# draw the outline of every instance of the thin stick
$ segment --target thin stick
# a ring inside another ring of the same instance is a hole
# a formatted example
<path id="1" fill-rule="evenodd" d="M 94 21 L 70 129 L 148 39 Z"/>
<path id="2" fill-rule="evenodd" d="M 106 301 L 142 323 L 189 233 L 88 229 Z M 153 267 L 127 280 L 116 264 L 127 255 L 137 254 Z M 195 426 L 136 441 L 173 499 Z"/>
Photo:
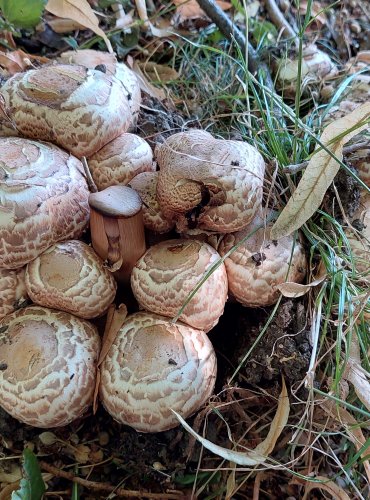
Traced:
<path id="1" fill-rule="evenodd" d="M 283 13 L 282 13 L 274 0 L 265 0 L 265 6 L 271 20 L 274 25 L 281 31 L 284 38 L 285 39 L 289 38 L 293 39 L 294 43 L 298 46 L 299 41 L 296 33 L 285 18 Z"/>
<path id="2" fill-rule="evenodd" d="M 289 165 L 283 168 L 283 173 L 289 174 L 292 175 L 297 173 L 305 169 L 307 166 L 309 162 L 307 159 L 306 161 L 296 164 Z M 366 142 L 362 142 L 355 144 L 350 145 L 343 148 L 343 153 L 344 155 L 355 152 L 362 149 L 363 148 L 369 147 L 370 145 L 369 141 L 364 141 Z"/>
<path id="3" fill-rule="evenodd" d="M 217 26 L 223 35 L 229 40 L 235 40 L 239 46 L 242 53 L 244 54 L 248 53 L 248 68 L 251 73 L 256 73 L 258 70 L 264 73 L 266 85 L 272 90 L 274 90 L 274 85 L 268 68 L 266 64 L 261 62 L 260 58 L 251 44 L 246 39 L 244 35 L 231 20 L 213 0 L 197 0 L 198 4 L 207 15 Z"/>
<path id="4" fill-rule="evenodd" d="M 142 499 L 175 500 L 187 498 L 180 492 L 166 493 L 155 493 L 133 490 L 128 490 L 121 488 L 117 488 L 110 484 L 91 481 L 75 476 L 71 473 L 59 469 L 41 460 L 40 465 L 41 468 L 57 477 L 61 477 L 81 485 L 91 490 L 113 492 L 120 497 L 128 497 Z"/>

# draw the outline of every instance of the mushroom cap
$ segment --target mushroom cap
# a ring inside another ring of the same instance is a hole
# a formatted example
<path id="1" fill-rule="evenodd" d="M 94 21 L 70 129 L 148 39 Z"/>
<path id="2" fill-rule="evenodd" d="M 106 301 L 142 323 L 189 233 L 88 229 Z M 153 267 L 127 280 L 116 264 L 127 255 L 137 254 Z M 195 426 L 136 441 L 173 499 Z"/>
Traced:
<path id="1" fill-rule="evenodd" d="M 126 186 L 111 186 L 100 192 L 91 193 L 89 197 L 89 205 L 101 214 L 106 216 L 128 218 L 133 216 L 140 212 L 142 205 L 141 199 L 137 192 L 130 187 Z"/>
<path id="2" fill-rule="evenodd" d="M 103 261 L 89 245 L 77 240 L 58 243 L 48 249 L 27 265 L 26 276 L 26 284 L 28 293 L 32 301 L 39 305 L 68 312 L 82 318 L 88 319 L 97 317 L 103 314 L 114 300 L 117 286 L 112 274 L 103 266 Z"/>
<path id="3" fill-rule="evenodd" d="M 124 89 L 133 117 L 137 116 L 140 108 L 141 96 L 140 84 L 135 74 L 128 66 L 123 63 L 119 63 L 115 55 L 111 53 L 99 51 L 91 49 L 82 49 L 84 50 L 68 51 L 61 54 L 59 59 L 63 63 L 80 65 L 92 69 L 96 68 L 96 66 L 103 65 L 106 67 L 106 73 L 111 76 L 115 76 L 121 83 Z"/>
<path id="4" fill-rule="evenodd" d="M 104 406 L 113 418 L 122 423 L 128 425 L 141 432 L 161 432 L 177 426 L 179 422 L 171 411 L 172 408 L 186 418 L 198 410 L 212 394 L 216 376 L 216 356 L 211 343 L 204 332 L 179 323 L 173 324 L 166 318 L 142 311 L 128 317 L 119 332 L 111 348 L 101 366 L 100 398 Z"/>
<path id="5" fill-rule="evenodd" d="M 302 60 L 300 64 L 298 56 L 292 59 L 288 58 L 284 58 L 280 63 L 278 71 L 278 79 L 281 85 L 292 87 L 295 87 L 298 77 L 299 66 L 301 63 L 301 74 L 306 83 L 314 82 L 315 83 L 321 82 L 325 77 L 336 75 L 338 71 L 335 65 L 327 54 L 318 49 L 316 45 L 312 44 L 307 46 L 303 49 Z"/>
<path id="6" fill-rule="evenodd" d="M 132 116 L 126 95 L 120 82 L 113 77 L 109 77 L 102 72 L 86 68 L 82 66 L 57 64 L 44 66 L 37 69 L 18 74 L 11 78 L 1 87 L 0 96 L 4 101 L 3 105 L 5 112 L 0 120 L 9 126 L 13 124 L 14 128 L 9 130 L 8 135 L 21 135 L 29 138 L 49 141 L 59 145 L 78 157 L 89 157 L 110 141 L 128 129 Z"/>
<path id="7" fill-rule="evenodd" d="M 89 218 L 89 209 L 88 200 L 89 192 L 81 162 L 56 146 L 21 138 L 0 138 L 0 268 L 16 269 L 26 264 L 56 242 L 79 237 L 87 225 Z"/>
<path id="8" fill-rule="evenodd" d="M 27 298 L 27 294 L 25 282 L 25 269 L 24 267 L 12 270 L 4 269 L 0 269 L 0 319 L 16 310 Z"/>
<path id="9" fill-rule="evenodd" d="M 119 136 L 107 144 L 90 158 L 88 164 L 95 183 L 98 189 L 101 190 L 114 185 L 127 185 L 138 173 L 154 171 L 155 167 L 153 160 L 153 154 L 150 146 L 145 140 L 136 135 L 129 133 L 124 133 Z"/>
<path id="10" fill-rule="evenodd" d="M 66 425 L 82 415 L 92 402 L 96 375 L 97 359 L 99 355 L 100 341 L 97 331 L 91 324 L 66 313 L 35 306 L 31 306 L 17 311 L 0 320 L 0 404 L 11 416 L 29 425 L 46 428 Z"/>
<path id="11" fill-rule="evenodd" d="M 206 243 L 193 240 L 175 239 L 161 242 L 151 247 L 147 251 L 137 262 L 131 273 L 131 287 L 136 299 L 144 309 L 165 316 L 172 317 L 176 316 L 190 294 L 202 278 L 220 258 L 216 250 Z M 225 303 L 227 299 L 227 276 L 223 262 L 205 281 L 185 308 L 179 318 L 184 323 L 207 332 L 216 325 L 223 312 Z"/>
<path id="12" fill-rule="evenodd" d="M 157 201 L 156 194 L 157 184 L 159 172 L 144 172 L 135 176 L 130 182 L 130 186 L 139 194 L 143 204 L 143 217 L 145 228 L 154 232 L 161 234 L 171 231 L 175 225 L 174 221 L 171 221 L 165 218 Z"/>
<path id="13" fill-rule="evenodd" d="M 271 240 L 269 234 L 272 224 L 268 224 L 266 228 L 259 229 L 233 252 L 225 261 L 225 265 L 227 272 L 230 293 L 239 302 L 248 307 L 260 307 L 272 305 L 278 300 L 280 293 L 276 286 L 287 281 L 301 283 L 305 277 L 306 269 L 306 257 L 300 241 L 295 241 L 293 236 L 288 236 L 277 240 Z M 244 238 L 259 226 L 263 221 L 261 217 L 256 217 L 248 227 L 241 231 L 226 236 L 221 240 L 218 250 L 222 257 Z"/>
<path id="14" fill-rule="evenodd" d="M 264 170 L 265 166 L 262 156 L 254 147 L 244 142 L 214 139 L 207 131 L 192 130 L 172 135 L 162 144 L 156 147 L 155 153 L 160 169 L 157 187 L 157 199 L 166 218 L 176 220 L 178 231 L 181 232 L 187 228 L 209 230 L 217 232 L 230 232 L 239 230 L 249 223 L 262 203 Z"/>

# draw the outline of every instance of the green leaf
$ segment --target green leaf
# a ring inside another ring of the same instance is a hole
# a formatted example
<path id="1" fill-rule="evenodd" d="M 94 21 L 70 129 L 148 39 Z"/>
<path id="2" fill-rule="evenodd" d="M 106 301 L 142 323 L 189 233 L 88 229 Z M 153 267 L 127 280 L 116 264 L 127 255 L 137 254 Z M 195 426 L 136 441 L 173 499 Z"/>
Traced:
<path id="1" fill-rule="evenodd" d="M 35 27 L 40 21 L 46 0 L 0 0 L 0 10 L 7 21 L 17 27 L 26 29 Z"/>
<path id="2" fill-rule="evenodd" d="M 41 500 L 42 497 L 46 489 L 41 474 L 40 468 L 36 457 L 32 451 L 28 448 L 25 448 L 23 452 L 23 478 L 20 482 L 20 489 L 12 493 L 11 500 Z"/>

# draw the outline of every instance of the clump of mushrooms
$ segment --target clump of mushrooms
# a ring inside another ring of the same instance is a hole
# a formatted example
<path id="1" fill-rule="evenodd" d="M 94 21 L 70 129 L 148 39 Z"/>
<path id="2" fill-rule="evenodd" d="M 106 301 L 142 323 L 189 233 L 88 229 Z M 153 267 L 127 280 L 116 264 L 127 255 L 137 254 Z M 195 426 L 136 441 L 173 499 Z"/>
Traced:
<path id="1" fill-rule="evenodd" d="M 35 306 L 31 306 L 8 315 L 0 321 L 0 404 L 8 413 L 22 422 L 33 426 L 46 428 L 66 425 L 82 415 L 92 403 L 100 341 L 97 331 L 91 324 L 66 313 Z"/>
<path id="2" fill-rule="evenodd" d="M 59 243 L 51 247 L 27 265 L 25 278 L 28 295 L 35 304 L 68 312 L 82 318 L 89 319 L 102 315 L 113 301 L 116 293 L 116 283 L 111 273 L 103 266 L 103 262 L 90 246 L 78 240 L 73 240 Z"/>
<path id="3" fill-rule="evenodd" d="M 132 271 L 131 278 L 131 284 L 132 290 L 138 302 L 144 309 L 164 316 L 175 317 L 187 299 L 189 295 L 199 282 L 220 258 L 216 250 L 206 243 L 188 239 L 163 241 L 151 247 L 138 261 Z M 189 325 L 207 332 L 216 325 L 224 310 L 224 306 L 227 298 L 227 278 L 224 264 L 220 264 L 209 276 L 181 313 L 179 319 Z"/>
<path id="4" fill-rule="evenodd" d="M 193 130 L 172 135 L 162 144 L 156 147 L 155 155 L 160 168 L 157 187 L 157 200 L 166 218 L 176 221 L 179 232 L 196 228 L 223 233 L 233 232 L 243 228 L 252 220 L 262 202 L 264 172 L 265 168 L 264 161 L 257 149 L 245 142 L 216 139 L 206 131 Z"/>
<path id="5" fill-rule="evenodd" d="M 0 92 L 4 111 L 0 117 L 0 130 L 3 135 L 21 135 L 28 138 L 49 141 L 61 146 L 79 158 L 83 156 L 89 157 L 110 141 L 128 129 L 131 123 L 132 115 L 126 93 L 118 80 L 109 77 L 100 71 L 74 65 L 55 64 L 46 66 L 15 75 L 3 84 Z"/>
<path id="6" fill-rule="evenodd" d="M 274 304 L 280 296 L 280 292 L 277 286 L 287 281 L 302 283 L 306 273 L 306 256 L 301 243 L 292 236 L 286 236 L 276 241 L 272 240 L 269 235 L 271 224 L 267 224 L 264 228 L 257 229 L 263 222 L 262 217 L 256 217 L 251 224 L 241 231 L 227 235 L 222 239 L 218 247 L 219 252 L 222 257 L 237 244 L 240 244 L 237 248 L 225 261 L 230 293 L 237 301 L 248 307 L 262 307 Z M 249 237 L 240 245 L 241 239 Z"/>
<path id="7" fill-rule="evenodd" d="M 55 145 L 19 138 L 0 138 L 0 181 L 1 185 L 0 226 L 0 268 L 17 269 L 28 263 L 49 247 L 59 241 L 72 238 L 79 238 L 89 221 L 89 209 L 88 200 L 89 192 L 81 162 Z"/>
<path id="8" fill-rule="evenodd" d="M 127 318 L 101 366 L 100 398 L 107 411 L 118 421 L 131 426 L 141 432 L 158 432 L 167 430 L 178 425 L 178 421 L 170 409 L 177 411 L 185 418 L 196 412 L 212 394 L 216 376 L 216 356 L 211 343 L 204 332 L 179 323 L 173 324 L 166 318 L 150 313 L 143 312 L 134 314 Z"/>

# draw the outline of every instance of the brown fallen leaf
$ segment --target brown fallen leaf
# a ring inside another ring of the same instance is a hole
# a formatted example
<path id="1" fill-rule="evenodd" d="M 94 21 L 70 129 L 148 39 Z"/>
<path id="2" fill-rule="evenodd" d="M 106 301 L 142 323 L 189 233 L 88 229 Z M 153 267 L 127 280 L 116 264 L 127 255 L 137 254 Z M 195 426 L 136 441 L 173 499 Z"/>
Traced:
<path id="1" fill-rule="evenodd" d="M 164 90 L 156 87 L 151 84 L 141 69 L 138 63 L 134 61 L 132 57 L 128 56 L 127 61 L 128 66 L 133 70 L 136 75 L 138 79 L 141 90 L 146 93 L 150 96 L 162 101 L 166 98 L 166 94 Z"/>
<path id="2" fill-rule="evenodd" d="M 313 489 L 318 489 L 323 490 L 327 492 L 331 495 L 333 499 L 338 500 L 352 500 L 348 495 L 342 488 L 327 477 L 322 476 L 318 476 L 313 477 L 312 482 L 308 480 L 304 480 L 303 478 L 295 478 L 289 482 L 292 484 L 298 484 L 304 486 L 305 490 L 302 500 L 306 500 L 311 498 L 310 493 Z"/>
<path id="3" fill-rule="evenodd" d="M 310 160 L 299 184 L 275 223 L 271 230 L 271 239 L 279 239 L 290 234 L 303 225 L 316 211 L 320 207 L 326 192 L 340 168 L 339 163 L 323 149 L 317 148 Z M 368 123 L 370 115 L 370 102 L 367 102 L 347 115 L 329 124 L 324 130 L 321 137 L 321 141 L 338 159 L 342 160 L 343 154 L 343 146 L 352 138 L 368 127 Z"/>
<path id="4" fill-rule="evenodd" d="M 322 283 L 326 279 L 327 273 L 322 261 L 318 268 L 317 273 L 313 280 L 307 284 L 301 284 L 293 282 L 286 282 L 276 286 L 284 297 L 295 298 L 305 295 L 308 291 Z"/>
<path id="5" fill-rule="evenodd" d="M 208 19 L 205 13 L 200 7 L 196 0 L 173 0 L 174 5 L 177 7 L 176 12 L 176 22 L 180 24 L 186 21 L 200 19 Z M 224 11 L 229 10 L 232 6 L 230 2 L 220 0 L 215 3 Z"/>
<path id="6" fill-rule="evenodd" d="M 23 51 L 19 49 L 11 52 L 0 52 L 0 66 L 6 70 L 11 76 L 19 72 L 23 72 L 30 67 L 32 67 L 32 61 L 37 61 L 42 64 L 50 62 L 49 58 L 28 54 Z"/>
<path id="7" fill-rule="evenodd" d="M 239 452 L 227 449 L 215 444 L 204 438 L 194 431 L 178 413 L 172 410 L 184 428 L 208 450 L 225 459 L 242 466 L 254 466 L 264 463 L 274 448 L 276 443 L 288 420 L 290 409 L 290 405 L 284 378 L 283 385 L 278 401 L 278 407 L 275 415 L 270 427 L 267 437 L 253 449 L 246 452 Z"/>
<path id="8" fill-rule="evenodd" d="M 86 30 L 87 28 L 83 25 L 77 21 L 70 19 L 66 19 L 57 17 L 46 21 L 47 23 L 54 32 L 57 33 L 62 34 L 77 30 Z"/>
<path id="9" fill-rule="evenodd" d="M 109 52 L 113 52 L 111 44 L 104 32 L 99 26 L 99 21 L 92 9 L 87 0 L 48 0 L 45 10 L 58 17 L 74 20 L 92 31 L 103 38 L 105 42 Z"/>
<path id="10" fill-rule="evenodd" d="M 168 66 L 151 62 L 150 61 L 145 63 L 138 63 L 140 68 L 148 79 L 154 81 L 158 81 L 164 83 L 175 80 L 179 78 L 179 73 L 174 69 Z"/>

